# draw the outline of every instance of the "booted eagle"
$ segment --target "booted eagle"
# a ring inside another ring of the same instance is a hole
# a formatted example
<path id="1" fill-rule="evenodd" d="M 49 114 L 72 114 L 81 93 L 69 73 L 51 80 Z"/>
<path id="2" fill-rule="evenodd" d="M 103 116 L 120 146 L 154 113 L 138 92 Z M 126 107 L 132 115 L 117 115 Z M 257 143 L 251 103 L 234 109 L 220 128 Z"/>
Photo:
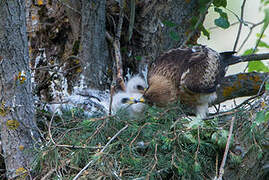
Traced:
<path id="1" fill-rule="evenodd" d="M 205 46 L 195 46 L 191 48 L 182 48 L 173 49 L 163 54 L 159 57 L 150 65 L 147 76 L 148 88 L 144 94 L 145 101 L 151 104 L 154 104 L 158 106 L 165 106 L 170 103 L 179 100 L 183 104 L 194 109 L 194 111 L 199 118 L 205 118 L 208 111 L 208 106 L 217 98 L 216 89 L 219 83 L 220 83 L 226 72 L 227 67 L 232 60 L 234 52 L 229 52 L 219 53 Z"/>

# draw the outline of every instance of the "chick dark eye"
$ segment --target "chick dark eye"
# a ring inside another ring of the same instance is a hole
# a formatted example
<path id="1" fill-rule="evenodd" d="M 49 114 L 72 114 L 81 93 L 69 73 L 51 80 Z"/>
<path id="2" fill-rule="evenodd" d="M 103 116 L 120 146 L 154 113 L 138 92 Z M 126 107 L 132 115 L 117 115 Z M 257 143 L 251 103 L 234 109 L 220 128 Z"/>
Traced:
<path id="1" fill-rule="evenodd" d="M 127 98 L 123 98 L 121 101 L 122 105 L 123 104 L 127 103 L 129 99 Z"/>
<path id="2" fill-rule="evenodd" d="M 143 86 L 139 85 L 137 85 L 137 89 L 140 90 L 144 90 Z"/>

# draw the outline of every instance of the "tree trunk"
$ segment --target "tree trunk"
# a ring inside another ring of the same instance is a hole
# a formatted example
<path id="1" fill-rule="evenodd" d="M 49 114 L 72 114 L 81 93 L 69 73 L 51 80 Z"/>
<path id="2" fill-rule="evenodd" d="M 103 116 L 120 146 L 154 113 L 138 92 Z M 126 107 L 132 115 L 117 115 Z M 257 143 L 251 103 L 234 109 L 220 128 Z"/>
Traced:
<path id="1" fill-rule="evenodd" d="M 27 38 L 26 33 L 25 6 L 25 0 L 4 0 L 0 2 L 0 82 L 0 101 L 1 105 L 0 109 L 1 127 L 1 138 L 7 173 L 6 174 L 8 179 L 14 178 L 16 176 L 20 176 L 25 177 L 30 174 L 31 166 L 30 166 L 35 156 L 33 154 L 34 139 L 38 137 L 36 125 L 34 121 L 34 110 L 32 93 L 31 88 L 31 76 L 29 68 L 29 55 Z"/>
<path id="2" fill-rule="evenodd" d="M 152 61 L 158 56 L 165 51 L 169 49 L 177 47 L 182 44 L 188 34 L 193 31 L 194 24 L 193 23 L 193 17 L 199 17 L 199 6 L 198 1 L 194 0 L 189 1 L 183 0 L 164 0 L 160 1 L 144 1 L 136 4 L 136 9 L 134 29 L 134 33 L 132 38 L 130 42 L 125 42 L 128 50 L 125 54 L 124 63 L 132 61 L 138 64 L 139 62 L 139 67 L 136 71 L 142 72 L 147 64 Z M 189 43 L 195 44 L 200 35 L 199 30 L 191 37 Z M 128 56 L 127 54 L 132 54 L 132 57 Z"/>
<path id="3" fill-rule="evenodd" d="M 105 26 L 106 10 L 105 6 L 106 4 L 106 0 L 92 1 L 82 0 L 82 8 L 81 12 L 82 20 L 81 46 L 82 49 L 81 54 L 82 73 L 84 77 L 82 79 L 84 84 L 88 87 L 96 89 L 103 90 L 109 87 L 107 79 L 107 73 L 109 61 L 108 56 L 108 50 L 106 41 L 105 36 Z"/>

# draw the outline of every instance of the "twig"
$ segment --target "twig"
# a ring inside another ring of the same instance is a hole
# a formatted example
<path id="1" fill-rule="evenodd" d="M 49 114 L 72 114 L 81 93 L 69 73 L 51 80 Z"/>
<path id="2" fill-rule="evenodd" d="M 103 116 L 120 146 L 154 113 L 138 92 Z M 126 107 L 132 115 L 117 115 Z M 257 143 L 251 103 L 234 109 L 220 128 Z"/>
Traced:
<path id="1" fill-rule="evenodd" d="M 51 128 L 52 120 L 53 120 L 55 115 L 57 111 L 55 109 L 55 111 L 52 116 L 48 126 L 48 131 L 51 142 L 55 145 L 56 145 L 55 141 L 53 139 L 51 132 Z"/>
<path id="2" fill-rule="evenodd" d="M 41 180 L 46 180 L 58 169 L 59 169 L 68 164 L 72 161 L 70 159 L 68 160 L 59 167 L 57 168 L 51 169 L 46 175 L 41 178 Z"/>
<path id="3" fill-rule="evenodd" d="M 113 114 L 112 113 L 112 108 L 113 96 L 115 92 L 115 86 L 113 82 L 110 87 L 110 96 L 109 109 L 109 115 Z"/>
<path id="4" fill-rule="evenodd" d="M 109 34 L 110 33 L 106 31 L 106 37 L 109 41 L 112 45 L 113 44 L 114 38 Z"/>
<path id="5" fill-rule="evenodd" d="M 215 177 L 219 176 L 218 175 L 218 154 L 217 152 L 216 157 L 215 170 Z"/>
<path id="6" fill-rule="evenodd" d="M 258 94 L 247 99 L 243 101 L 243 102 L 232 109 L 227 111 L 219 112 L 216 113 L 211 116 L 208 116 L 208 119 L 215 119 L 213 118 L 223 116 L 227 115 L 230 115 L 237 112 L 237 109 L 241 107 L 246 104 L 248 104 L 249 101 L 255 99 L 260 96 L 259 92 Z"/>
<path id="7" fill-rule="evenodd" d="M 120 40 L 122 28 L 124 14 L 123 9 L 123 0 L 120 0 L 119 3 L 120 8 L 119 19 L 116 33 L 114 39 L 107 31 L 106 33 L 106 37 L 110 42 L 112 45 L 114 49 L 114 52 L 116 64 L 117 80 L 116 82 L 120 85 L 122 90 L 125 90 L 125 86 L 123 76 L 122 59 L 121 53 L 120 50 Z"/>
<path id="8" fill-rule="evenodd" d="M 237 35 L 235 43 L 233 49 L 233 51 L 235 51 L 240 37 L 241 32 L 244 19 L 243 17 L 244 15 L 244 9 L 246 1 L 247 0 L 244 0 L 241 7 L 241 15 L 240 22 Z"/>
<path id="9" fill-rule="evenodd" d="M 248 27 L 248 25 L 252 25 L 252 26 L 256 24 L 257 23 L 253 23 L 248 21 L 244 21 L 243 25 L 244 24 L 246 24 Z M 240 23 L 240 18 L 239 21 L 234 22 L 230 24 L 230 27 L 236 25 Z M 209 27 L 208 30 L 213 30 L 221 27 L 217 26 L 211 26 L 213 27 Z M 231 12 L 233 11 L 228 10 Z"/>
<path id="10" fill-rule="evenodd" d="M 100 147 L 90 146 L 81 146 L 71 145 L 67 145 L 63 144 L 65 145 L 60 144 L 56 144 L 57 147 L 69 148 L 80 149 L 99 149 L 103 146 Z"/>
<path id="11" fill-rule="evenodd" d="M 101 152 L 98 152 L 99 155 L 103 153 L 104 151 L 113 140 L 122 132 L 127 128 L 128 128 L 128 125 L 125 125 L 122 129 L 115 134 L 107 143 L 100 151 Z M 94 162 L 96 161 L 96 158 L 92 160 L 76 175 L 73 179 L 73 180 L 77 180 L 79 177 L 83 172 L 84 171 Z"/>
<path id="12" fill-rule="evenodd" d="M 235 116 L 232 117 L 231 125 L 229 131 L 229 133 L 226 145 L 224 154 L 223 158 L 219 171 L 219 175 L 217 179 L 218 180 L 222 180 L 222 177 L 224 173 L 224 167 L 226 162 L 227 156 L 229 149 L 231 138 L 233 130 L 234 120 L 235 120 Z"/>
<path id="13" fill-rule="evenodd" d="M 131 146 L 140 134 L 140 133 L 142 130 L 146 125 L 150 125 L 151 123 L 148 122 L 146 123 L 142 126 L 140 127 L 137 134 L 134 139 L 130 142 L 129 146 L 131 147 Z"/>
<path id="14" fill-rule="evenodd" d="M 48 131 L 51 142 L 55 145 L 53 146 L 62 147 L 70 148 L 83 149 L 98 149 L 101 147 L 96 147 L 82 146 L 68 145 L 64 145 L 58 144 L 54 141 L 52 136 L 51 129 L 52 120 L 53 120 L 55 115 L 57 111 L 56 110 L 53 114 L 48 126 Z"/>
<path id="15" fill-rule="evenodd" d="M 57 0 L 57 1 L 65 6 L 75 12 L 79 14 L 80 16 L 81 14 L 81 12 L 76 9 L 75 9 L 69 5 L 64 2 L 60 0 Z"/>
<path id="16" fill-rule="evenodd" d="M 102 129 L 100 128 L 103 128 L 105 126 L 106 122 L 105 120 L 96 130 L 93 134 L 94 135 L 92 135 L 85 141 L 88 142 Z"/>
<path id="17" fill-rule="evenodd" d="M 257 94 L 257 96 L 260 96 L 264 86 L 266 82 L 269 78 L 269 74 L 263 81 L 261 85 Z"/>
<path id="18" fill-rule="evenodd" d="M 124 14 L 123 9 L 123 0 L 119 0 L 120 11 L 119 15 L 119 19 L 117 28 L 116 35 L 115 34 L 116 39 L 118 39 L 119 40 L 121 36 L 122 27 Z"/>
<path id="19" fill-rule="evenodd" d="M 41 180 L 45 180 L 49 178 L 56 170 L 56 168 L 52 169 L 46 174 L 46 175 L 41 178 Z"/>
<path id="20" fill-rule="evenodd" d="M 208 2 L 208 5 L 207 3 L 205 10 L 206 8 L 205 12 L 201 13 L 200 14 L 199 18 L 194 27 L 194 30 L 190 33 L 189 33 L 187 37 L 183 42 L 181 46 L 182 47 L 184 47 L 191 38 L 195 33 L 197 30 L 199 26 L 203 21 L 207 12 L 208 9 L 213 1 L 214 0 L 210 0 L 212 1 Z"/>
<path id="21" fill-rule="evenodd" d="M 253 50 L 252 53 L 255 53 L 260 42 L 263 36 L 266 29 L 267 28 L 262 28 L 262 31 L 259 37 Z"/>
<path id="22" fill-rule="evenodd" d="M 254 24 L 252 24 L 252 25 L 249 29 L 249 33 L 248 34 L 240 46 L 240 49 L 239 47 L 238 51 L 242 51 L 241 50 L 244 46 L 247 41 L 250 37 L 252 33 L 254 28 L 264 23 L 264 20 L 258 23 Z M 249 22 L 248 24 L 250 24 Z"/>
<path id="23" fill-rule="evenodd" d="M 155 161 L 153 166 L 152 167 L 150 171 L 147 175 L 145 179 L 148 180 L 150 179 L 150 175 L 155 168 L 157 164 L 158 160 L 157 155 L 157 150 L 158 144 L 155 144 L 155 152 L 154 157 Z"/>
<path id="24" fill-rule="evenodd" d="M 122 59 L 120 49 L 120 44 L 119 39 L 116 39 L 113 43 L 114 50 L 115 54 L 116 65 L 117 79 L 117 83 L 119 82 L 120 87 L 121 85 L 122 90 L 125 90 L 125 87 L 123 77 L 122 61 Z"/>
<path id="25" fill-rule="evenodd" d="M 197 149 L 195 153 L 195 161 L 197 161 L 198 154 L 199 150 L 200 142 L 200 128 L 199 125 L 197 130 L 198 132 L 198 144 Z"/>

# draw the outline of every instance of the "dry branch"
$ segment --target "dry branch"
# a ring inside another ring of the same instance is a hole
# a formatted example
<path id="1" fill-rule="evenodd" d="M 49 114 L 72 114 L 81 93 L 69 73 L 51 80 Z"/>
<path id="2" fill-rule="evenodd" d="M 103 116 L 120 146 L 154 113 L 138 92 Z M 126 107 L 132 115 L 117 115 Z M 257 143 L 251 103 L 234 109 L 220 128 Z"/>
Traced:
<path id="1" fill-rule="evenodd" d="M 224 62 L 228 65 L 228 66 L 243 62 L 256 61 L 265 60 L 269 60 L 269 53 L 262 53 L 260 54 L 254 54 L 239 56 L 232 56 L 231 58 L 227 59 L 226 58 Z"/>
<path id="2" fill-rule="evenodd" d="M 106 33 L 106 37 L 112 45 L 113 47 L 116 69 L 116 80 L 113 81 L 116 81 L 116 86 L 118 86 L 118 84 L 121 88 L 121 90 L 125 90 L 125 86 L 123 76 L 122 58 L 120 48 L 120 40 L 122 29 L 123 19 L 124 15 L 123 8 L 123 0 L 120 0 L 119 3 L 120 10 L 118 23 L 115 35 L 115 37 L 112 37 L 107 31 Z"/>
<path id="3" fill-rule="evenodd" d="M 225 77 L 221 84 L 220 83 L 220 87 L 217 88 L 217 93 L 218 97 L 214 104 L 218 104 L 227 100 L 228 100 L 240 97 L 249 96 L 253 96 L 258 94 L 261 95 L 264 91 L 264 83 L 265 79 L 269 76 L 269 73 L 259 73 L 253 72 L 251 73 L 242 73 Z"/>
<path id="4" fill-rule="evenodd" d="M 226 161 L 230 145 L 232 135 L 233 129 L 234 124 L 235 116 L 233 116 L 231 121 L 231 125 L 229 131 L 229 133 L 226 145 L 224 154 L 223 159 L 221 163 L 221 165 L 219 171 L 219 178 L 218 176 L 217 180 L 222 180 L 222 176 L 224 175 L 224 168 Z"/>
<path id="5" fill-rule="evenodd" d="M 253 54 L 242 56 L 241 57 L 241 62 L 254 61 L 264 60 L 268 60 L 269 58 L 269 53 L 264 53 L 260 54 Z"/>
<path id="6" fill-rule="evenodd" d="M 243 15 L 244 17 L 244 12 L 246 0 L 244 0 L 241 7 L 241 15 L 240 22 L 237 35 L 233 50 L 234 51 L 236 51 L 236 49 L 240 36 L 242 30 L 242 26 L 244 22 Z"/>
<path id="7" fill-rule="evenodd" d="M 104 151 L 108 146 L 109 145 L 110 145 L 113 140 L 122 132 L 127 128 L 128 128 L 128 125 L 125 125 L 122 129 L 117 132 L 107 143 L 100 151 L 99 154 L 102 154 Z M 81 168 L 81 171 L 72 179 L 74 180 L 78 179 L 85 170 L 94 162 L 95 162 L 96 159 L 91 160 L 82 170 Z"/>

